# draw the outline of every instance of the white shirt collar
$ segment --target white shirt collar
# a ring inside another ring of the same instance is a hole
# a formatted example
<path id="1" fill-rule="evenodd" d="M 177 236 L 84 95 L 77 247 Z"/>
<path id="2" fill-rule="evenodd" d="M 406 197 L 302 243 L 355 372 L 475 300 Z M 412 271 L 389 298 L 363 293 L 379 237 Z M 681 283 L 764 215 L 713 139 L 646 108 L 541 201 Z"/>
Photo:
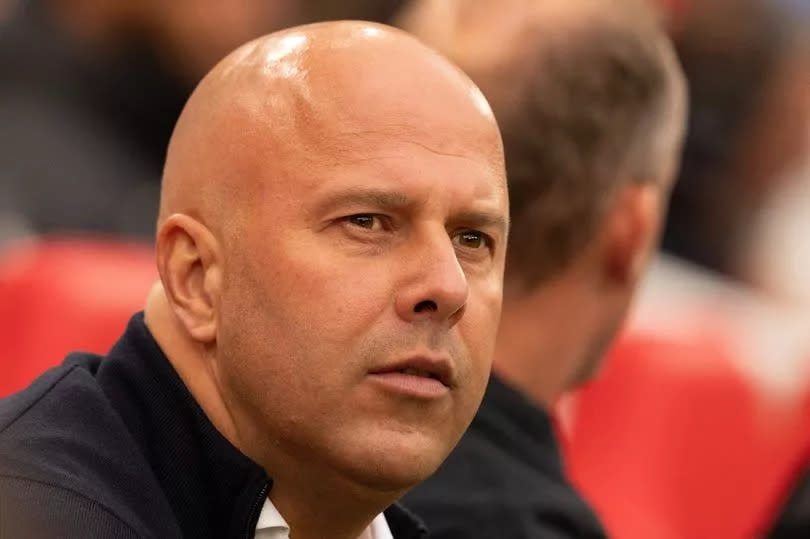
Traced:
<path id="1" fill-rule="evenodd" d="M 255 539 L 289 539 L 290 528 L 286 521 L 269 499 L 268 497 L 265 501 L 257 523 Z M 383 513 L 379 513 L 371 523 L 357 539 L 394 539 Z"/>
<path id="2" fill-rule="evenodd" d="M 289 526 L 285 520 L 268 498 L 266 498 L 259 517 L 256 528 L 255 539 L 288 539 L 290 530 Z"/>

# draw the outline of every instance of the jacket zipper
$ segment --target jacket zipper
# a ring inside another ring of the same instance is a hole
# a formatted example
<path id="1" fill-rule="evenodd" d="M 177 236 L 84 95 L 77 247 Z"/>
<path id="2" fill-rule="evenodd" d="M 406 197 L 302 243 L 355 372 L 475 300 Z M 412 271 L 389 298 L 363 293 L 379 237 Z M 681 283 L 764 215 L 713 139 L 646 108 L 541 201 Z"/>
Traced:
<path id="1" fill-rule="evenodd" d="M 270 484 L 268 480 L 263 486 L 256 498 L 251 508 L 247 522 L 247 528 L 245 532 L 245 539 L 251 539 L 254 537 L 256 524 L 254 517 L 259 508 L 263 504 L 269 490 Z"/>

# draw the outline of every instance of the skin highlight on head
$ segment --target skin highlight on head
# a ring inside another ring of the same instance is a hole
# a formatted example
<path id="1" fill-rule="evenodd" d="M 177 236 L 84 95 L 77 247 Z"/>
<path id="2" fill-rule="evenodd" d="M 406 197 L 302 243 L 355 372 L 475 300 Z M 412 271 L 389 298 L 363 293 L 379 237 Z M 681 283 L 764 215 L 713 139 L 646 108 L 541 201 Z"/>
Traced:
<path id="1" fill-rule="evenodd" d="M 145 321 L 179 374 L 214 424 L 236 447 L 265 468 L 274 481 L 270 497 L 298 537 L 356 537 L 377 513 L 436 469 L 469 424 L 486 386 L 499 318 L 509 215 L 500 134 L 485 99 L 465 75 L 414 39 L 389 27 L 357 22 L 314 24 L 277 33 L 244 45 L 221 62 L 199 85 L 178 121 L 167 155 L 157 236 L 157 259 L 163 285 L 151 293 Z M 428 399 L 393 389 L 376 374 L 412 358 L 441 365 L 443 388 Z"/>

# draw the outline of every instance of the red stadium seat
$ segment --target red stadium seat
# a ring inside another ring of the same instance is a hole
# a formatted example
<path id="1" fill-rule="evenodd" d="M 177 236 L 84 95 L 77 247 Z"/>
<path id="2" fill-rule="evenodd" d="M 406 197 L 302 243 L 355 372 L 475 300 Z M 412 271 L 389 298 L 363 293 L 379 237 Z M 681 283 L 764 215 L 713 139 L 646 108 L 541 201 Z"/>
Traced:
<path id="1" fill-rule="evenodd" d="M 75 239 L 53 239 L 21 243 L 0 253 L 0 370 L 0 396 L 19 390 L 44 370 L 61 362 L 68 350 L 83 350 L 102 353 L 107 351 L 125 327 L 127 321 L 134 312 L 143 308 L 147 293 L 157 277 L 152 250 L 149 246 L 105 240 Z"/>
<path id="2" fill-rule="evenodd" d="M 678 538 L 740 539 L 758 536 L 771 520 L 810 444 L 810 408 L 807 393 L 791 399 L 764 393 L 737 368 L 724 344 L 710 340 L 681 341 L 628 333 L 613 348 L 605 370 L 598 380 L 574 394 L 566 405 L 568 415 L 564 447 L 571 477 L 597 509 L 610 533 L 623 539 Z"/>

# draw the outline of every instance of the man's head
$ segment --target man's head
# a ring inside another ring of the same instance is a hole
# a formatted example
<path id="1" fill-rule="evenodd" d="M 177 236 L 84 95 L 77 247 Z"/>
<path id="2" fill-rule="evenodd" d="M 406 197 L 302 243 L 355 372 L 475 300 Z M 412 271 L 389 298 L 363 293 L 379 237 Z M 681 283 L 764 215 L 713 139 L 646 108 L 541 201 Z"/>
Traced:
<path id="1" fill-rule="evenodd" d="M 684 127 L 685 85 L 670 43 L 650 12 L 637 2 L 593 0 L 512 1 L 495 9 L 478 0 L 461 0 L 441 4 L 428 0 L 405 17 L 407 27 L 441 47 L 473 78 L 491 102 L 502 130 L 508 170 L 512 224 L 507 262 L 503 330 L 499 343 L 509 354 L 498 354 L 495 367 L 500 369 L 501 357 L 521 355 L 516 349 L 528 350 L 531 356 L 513 374 L 530 386 L 566 386 L 588 377 L 623 320 L 633 292 L 654 246 L 676 169 Z M 432 24 L 437 10 L 444 13 L 444 30 Z M 555 356 L 536 360 L 543 351 Z"/>
<path id="2" fill-rule="evenodd" d="M 174 322 L 164 341 L 177 343 L 168 354 L 213 421 L 238 447 L 267 468 L 278 486 L 316 478 L 329 486 L 338 481 L 395 494 L 429 476 L 451 450 L 471 420 L 486 385 L 499 317 L 508 219 L 508 205 L 500 135 L 486 100 L 463 73 L 405 33 L 374 24 L 345 22 L 310 25 L 274 34 L 243 46 L 220 63 L 197 87 L 179 120 L 167 153 L 157 239 L 158 266 Z M 166 328 L 153 328 L 160 342 Z"/>

